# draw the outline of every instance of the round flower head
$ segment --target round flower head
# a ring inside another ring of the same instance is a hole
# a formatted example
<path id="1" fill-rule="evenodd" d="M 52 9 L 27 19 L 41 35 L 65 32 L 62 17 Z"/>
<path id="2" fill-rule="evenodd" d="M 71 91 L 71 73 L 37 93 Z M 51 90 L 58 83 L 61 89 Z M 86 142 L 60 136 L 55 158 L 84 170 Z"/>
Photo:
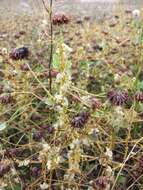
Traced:
<path id="1" fill-rule="evenodd" d="M 92 182 L 92 187 L 96 189 L 104 190 L 107 189 L 109 183 L 109 179 L 108 178 L 104 176 L 101 176 L 99 177 L 95 180 Z"/>
<path id="2" fill-rule="evenodd" d="M 68 24 L 70 20 L 69 18 L 66 14 L 62 13 L 57 13 L 59 14 L 55 14 L 53 17 L 52 22 L 53 20 L 53 25 L 59 25 Z"/>
<path id="3" fill-rule="evenodd" d="M 28 58 L 29 54 L 29 51 L 27 47 L 19 47 L 21 48 L 17 48 L 13 50 L 10 54 L 10 58 L 14 60 L 18 60 Z"/>
<path id="4" fill-rule="evenodd" d="M 111 90 L 110 92 L 109 90 L 108 97 L 110 101 L 113 105 L 118 106 L 125 104 L 126 104 L 129 98 L 128 92 L 126 91 L 119 91 Z"/>
<path id="5" fill-rule="evenodd" d="M 11 167 L 9 166 L 11 165 L 5 164 L 1 164 L 0 167 L 0 177 L 2 177 L 7 173 L 9 172 Z"/>
<path id="6" fill-rule="evenodd" d="M 89 116 L 89 114 L 85 112 L 82 112 L 80 113 L 73 118 L 71 122 L 72 127 L 77 128 L 83 128 L 86 123 L 87 123 Z"/>
<path id="7" fill-rule="evenodd" d="M 0 98 L 0 103 L 5 104 L 14 103 L 15 101 L 13 97 L 9 94 L 5 95 L 1 95 Z"/>

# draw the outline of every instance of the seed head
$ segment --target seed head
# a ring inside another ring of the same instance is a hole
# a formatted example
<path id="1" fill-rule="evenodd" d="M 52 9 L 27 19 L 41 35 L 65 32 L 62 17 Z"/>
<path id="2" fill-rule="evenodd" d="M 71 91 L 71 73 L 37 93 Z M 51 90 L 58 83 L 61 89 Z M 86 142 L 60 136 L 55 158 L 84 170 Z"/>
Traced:
<path id="1" fill-rule="evenodd" d="M 68 16 L 63 13 L 58 13 L 60 14 L 55 14 L 53 17 L 52 22 L 53 20 L 53 25 L 59 25 L 68 24 L 70 20 Z"/>
<path id="2" fill-rule="evenodd" d="M 10 171 L 10 165 L 6 164 L 1 164 L 0 167 L 0 177 L 2 177 L 7 173 Z"/>
<path id="3" fill-rule="evenodd" d="M 15 148 L 12 148 L 6 151 L 6 155 L 9 157 L 15 157 L 19 156 L 21 151 Z"/>
<path id="4" fill-rule="evenodd" d="M 113 105 L 118 106 L 125 104 L 126 104 L 129 98 L 128 92 L 126 91 L 119 91 L 111 90 L 110 92 L 109 90 L 108 97 L 110 101 Z"/>
<path id="5" fill-rule="evenodd" d="M 14 60 L 19 60 L 23 59 L 28 58 L 29 54 L 29 51 L 27 47 L 19 47 L 21 48 L 17 48 L 13 50 L 12 51 L 10 54 L 10 58 Z"/>
<path id="6" fill-rule="evenodd" d="M 1 95 L 0 98 L 0 103 L 5 104 L 13 103 L 14 101 L 13 97 L 9 94 L 7 95 Z"/>
<path id="7" fill-rule="evenodd" d="M 39 141 L 45 136 L 43 131 L 42 130 L 38 130 L 40 131 L 35 131 L 37 132 L 33 133 L 33 140 L 38 141 Z"/>
<path id="8" fill-rule="evenodd" d="M 85 112 L 82 112 L 80 113 L 73 118 L 71 122 L 72 127 L 77 128 L 83 128 L 87 122 L 89 118 L 89 113 Z"/>
<path id="9" fill-rule="evenodd" d="M 41 171 L 38 167 L 34 167 L 31 169 L 31 173 L 32 177 L 36 178 L 40 176 L 41 172 Z"/>

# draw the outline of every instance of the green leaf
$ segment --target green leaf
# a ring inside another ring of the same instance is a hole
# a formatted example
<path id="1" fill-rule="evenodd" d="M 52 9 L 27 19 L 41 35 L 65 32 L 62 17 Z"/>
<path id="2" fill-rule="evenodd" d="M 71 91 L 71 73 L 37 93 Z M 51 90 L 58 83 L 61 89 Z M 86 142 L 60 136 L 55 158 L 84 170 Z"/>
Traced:
<path id="1" fill-rule="evenodd" d="M 143 81 L 138 81 L 137 86 L 137 90 L 143 90 Z"/>
<path id="2" fill-rule="evenodd" d="M 13 189 L 16 190 L 21 190 L 21 185 L 19 184 L 17 184 L 13 186 Z M 11 190 L 11 187 L 8 187 L 7 190 Z"/>
<path id="3" fill-rule="evenodd" d="M 58 69 L 60 68 L 60 63 L 59 56 L 56 54 L 54 54 L 53 57 L 53 68 Z"/>
<path id="4" fill-rule="evenodd" d="M 7 127 L 6 123 L 0 123 L 0 131 L 2 131 Z"/>

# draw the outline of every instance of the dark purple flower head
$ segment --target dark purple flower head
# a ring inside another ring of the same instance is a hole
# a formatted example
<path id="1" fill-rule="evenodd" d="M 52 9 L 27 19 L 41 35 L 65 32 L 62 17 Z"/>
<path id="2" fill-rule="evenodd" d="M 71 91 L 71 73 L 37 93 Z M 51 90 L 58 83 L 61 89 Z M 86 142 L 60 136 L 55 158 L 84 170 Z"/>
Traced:
<path id="1" fill-rule="evenodd" d="M 5 104 L 7 104 L 15 102 L 14 98 L 9 94 L 5 95 L 1 95 L 0 98 L 0 103 Z"/>
<path id="2" fill-rule="evenodd" d="M 22 71 L 29 71 L 29 68 L 27 64 L 22 64 L 20 67 Z"/>
<path id="3" fill-rule="evenodd" d="M 92 186 L 96 189 L 105 190 L 106 189 L 109 182 L 108 178 L 103 176 L 98 177 L 94 182 L 93 180 Z"/>
<path id="4" fill-rule="evenodd" d="M 2 177 L 7 173 L 10 171 L 10 165 L 6 164 L 1 164 L 0 167 L 0 177 Z"/>
<path id="5" fill-rule="evenodd" d="M 29 55 L 29 51 L 27 47 L 19 47 L 21 48 L 17 48 L 13 50 L 10 54 L 10 58 L 14 60 L 19 60 L 23 59 L 28 58 Z"/>
<path id="6" fill-rule="evenodd" d="M 135 95 L 135 100 L 139 102 L 143 102 L 143 92 L 137 92 Z"/>
<path id="7" fill-rule="evenodd" d="M 111 90 L 110 92 L 109 90 L 108 97 L 110 101 L 113 105 L 118 106 L 125 104 L 126 104 L 129 98 L 128 92 L 126 91 L 119 91 Z"/>
<path id="8" fill-rule="evenodd" d="M 20 155 L 21 151 L 21 150 L 14 148 L 10 148 L 12 149 L 8 149 L 6 152 L 6 155 L 9 157 L 16 157 Z"/>
<path id="9" fill-rule="evenodd" d="M 40 176 L 41 174 L 41 169 L 37 167 L 33 167 L 31 170 L 31 173 L 32 177 L 36 178 Z"/>
<path id="10" fill-rule="evenodd" d="M 44 131 L 39 130 L 39 131 L 34 132 L 33 135 L 33 140 L 38 141 L 40 141 L 44 136 L 45 138 L 45 134 Z"/>
<path id="11" fill-rule="evenodd" d="M 74 117 L 73 118 L 71 122 L 72 127 L 77 128 L 83 128 L 84 126 L 87 122 L 89 117 L 89 113 L 85 112 L 82 112 L 80 113 Z"/>
<path id="12" fill-rule="evenodd" d="M 52 21 L 53 19 L 53 25 L 59 25 L 68 24 L 70 20 L 68 16 L 67 15 L 63 13 L 58 13 L 60 14 L 56 14 L 54 15 Z"/>

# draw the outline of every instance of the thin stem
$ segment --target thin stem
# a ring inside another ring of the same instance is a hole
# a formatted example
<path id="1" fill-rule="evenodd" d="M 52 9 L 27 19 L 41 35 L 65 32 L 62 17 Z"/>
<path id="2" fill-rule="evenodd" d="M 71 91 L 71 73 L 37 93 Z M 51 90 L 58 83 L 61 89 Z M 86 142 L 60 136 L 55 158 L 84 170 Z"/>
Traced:
<path id="1" fill-rule="evenodd" d="M 50 0 L 49 9 L 47 7 L 44 0 L 42 0 L 43 5 L 45 9 L 49 16 L 50 28 L 50 52 L 49 65 L 48 70 L 49 68 L 49 90 L 51 94 L 52 91 L 52 81 L 51 70 L 53 59 L 53 25 L 52 21 L 53 11 L 53 0 Z"/>
<path id="2" fill-rule="evenodd" d="M 49 11 L 46 5 L 44 0 L 42 0 L 42 3 L 47 13 L 48 12 L 49 14 Z"/>
<path id="3" fill-rule="evenodd" d="M 49 15 L 50 25 L 50 53 L 49 68 L 49 89 L 51 94 L 52 88 L 52 83 L 51 68 L 53 60 L 53 25 L 52 21 L 53 9 L 53 0 L 50 0 L 50 11 Z"/>

